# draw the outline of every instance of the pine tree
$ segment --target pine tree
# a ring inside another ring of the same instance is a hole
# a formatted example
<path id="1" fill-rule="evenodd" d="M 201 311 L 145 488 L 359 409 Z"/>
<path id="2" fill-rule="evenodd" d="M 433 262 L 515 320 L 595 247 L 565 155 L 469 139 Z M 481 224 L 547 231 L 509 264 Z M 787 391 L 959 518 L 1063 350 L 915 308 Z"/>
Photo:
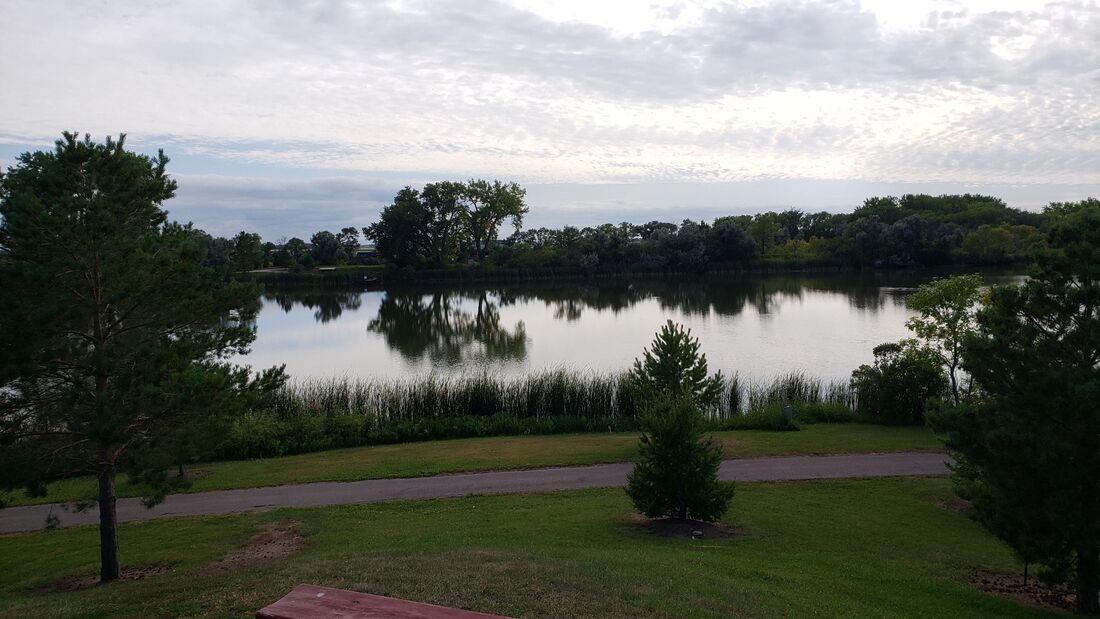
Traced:
<path id="1" fill-rule="evenodd" d="M 688 399 L 663 396 L 645 406 L 640 414 L 641 436 L 638 457 L 628 479 L 627 492 L 638 511 L 650 518 L 668 516 L 682 519 L 689 518 L 712 522 L 725 514 L 735 489 L 732 483 L 719 481 L 717 476 L 722 457 L 721 449 L 704 433 L 704 418 L 697 406 Z"/>
<path id="2" fill-rule="evenodd" d="M 631 383 L 639 392 L 639 398 L 643 400 L 658 397 L 664 394 L 675 398 L 686 397 L 704 409 L 716 406 L 724 383 L 719 372 L 709 377 L 705 354 L 699 352 L 700 345 L 697 339 L 692 337 L 689 330 L 669 320 L 661 328 L 650 348 L 644 349 L 642 359 L 636 359 L 631 374 Z"/>
<path id="3" fill-rule="evenodd" d="M 253 397 L 268 394 L 283 382 L 281 367 L 256 376 L 225 361 L 232 354 L 245 353 L 255 334 L 252 318 L 259 305 L 255 286 L 228 282 L 203 264 L 206 252 L 203 234 L 187 225 L 171 224 L 160 204 L 172 197 L 177 184 L 166 175 L 166 156 L 149 157 L 124 150 L 124 137 L 99 144 L 66 132 L 52 152 L 25 153 L 0 180 L 0 413 L 0 488 L 25 487 L 34 494 L 44 494 L 47 481 L 85 473 L 97 476 L 102 581 L 119 578 L 115 478 L 122 471 L 145 483 L 146 497 L 155 502 L 167 490 L 168 470 L 195 427 L 214 427 L 210 421 L 241 411 Z"/>
<path id="4" fill-rule="evenodd" d="M 1025 284 L 993 289 L 988 304 L 977 314 L 978 331 L 964 341 L 963 366 L 979 387 L 978 402 L 942 409 L 931 417 L 935 430 L 949 432 L 948 446 L 957 458 L 956 480 L 961 495 L 971 499 L 979 521 L 1013 548 L 1023 560 L 1041 563 L 1052 578 L 1072 578 L 1076 588 L 1079 613 L 1100 613 L 1100 406 L 1100 246 L 1100 208 L 1085 208 L 1055 223 L 1050 232 L 1051 249 L 1038 257 L 1038 266 Z"/>
<path id="5" fill-rule="evenodd" d="M 643 359 L 636 360 L 631 380 L 639 395 L 641 435 L 638 458 L 628 480 L 627 491 L 638 511 L 649 517 L 667 516 L 711 521 L 721 517 L 726 511 L 734 491 L 732 484 L 720 482 L 717 476 L 722 457 L 720 448 L 704 434 L 705 420 L 700 406 L 716 404 L 723 382 L 720 375 L 708 376 L 705 356 L 699 353 L 699 343 L 683 327 L 668 321 L 661 329 L 651 347 L 643 352 Z"/>

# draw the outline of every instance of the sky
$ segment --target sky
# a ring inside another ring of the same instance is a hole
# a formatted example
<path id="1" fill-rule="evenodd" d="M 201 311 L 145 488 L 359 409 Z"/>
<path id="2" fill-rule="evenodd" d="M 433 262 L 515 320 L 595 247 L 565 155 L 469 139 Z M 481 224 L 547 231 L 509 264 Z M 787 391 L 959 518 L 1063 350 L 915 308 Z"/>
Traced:
<path id="1" fill-rule="evenodd" d="M 180 190 L 166 205 L 172 216 L 217 234 L 256 230 L 269 240 L 371 223 L 400 187 L 447 179 L 485 178 L 519 182 L 528 190 L 526 227 L 709 218 L 779 208 L 849 211 L 871 195 L 980 192 L 999 196 L 1018 208 L 1037 209 L 1048 202 L 1100 196 L 1100 6 L 1094 1 L 836 1 L 404 0 L 361 2 L 329 0 L 109 1 L 3 0 L 0 4 L 0 170 L 12 165 L 20 153 L 50 147 L 64 129 L 102 137 L 126 133 L 131 149 L 152 153 L 164 148 Z"/>

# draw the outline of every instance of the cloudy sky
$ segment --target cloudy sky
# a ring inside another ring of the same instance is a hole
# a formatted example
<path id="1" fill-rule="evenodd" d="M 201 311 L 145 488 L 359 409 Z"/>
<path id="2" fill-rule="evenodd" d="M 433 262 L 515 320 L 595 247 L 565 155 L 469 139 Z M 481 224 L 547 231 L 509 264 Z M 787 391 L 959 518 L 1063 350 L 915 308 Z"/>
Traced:
<path id="1" fill-rule="evenodd" d="M 1048 201 L 1100 196 L 1100 5 L 1088 2 L 866 0 L 862 2 L 527 0 L 402 0 L 387 2 L 220 0 L 216 2 L 3 0 L 0 4 L 0 168 L 28 149 L 48 147 L 64 128 L 102 136 L 125 132 L 133 149 L 165 148 L 181 189 L 168 206 L 173 216 L 222 235 L 249 228 L 270 238 L 369 223 L 400 186 L 437 180 L 482 177 L 519 181 L 529 190 L 529 226 L 697 218 L 790 206 L 811 210 L 849 210 L 867 196 L 911 192 L 985 192 L 1001 196 L 1014 206 L 1037 209 Z"/>

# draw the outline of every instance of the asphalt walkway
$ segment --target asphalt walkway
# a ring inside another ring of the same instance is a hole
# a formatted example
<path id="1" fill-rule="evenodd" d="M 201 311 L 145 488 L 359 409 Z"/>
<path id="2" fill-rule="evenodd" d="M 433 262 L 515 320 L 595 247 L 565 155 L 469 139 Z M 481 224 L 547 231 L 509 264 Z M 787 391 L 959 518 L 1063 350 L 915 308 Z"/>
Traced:
<path id="1" fill-rule="evenodd" d="M 455 474 L 415 478 L 384 479 L 349 482 L 326 482 L 170 495 L 159 505 L 147 510 L 138 498 L 118 499 L 117 517 L 123 522 L 182 516 L 218 515 L 285 508 L 371 503 L 395 500 L 415 500 L 485 494 L 540 492 L 571 489 L 624 486 L 632 466 L 629 462 L 601 465 Z M 948 457 L 941 453 L 903 452 L 899 453 L 749 458 L 723 461 L 719 475 L 724 480 L 767 481 L 948 474 Z M 99 515 L 95 508 L 76 513 L 67 510 L 62 503 L 0 509 L 0 534 L 42 529 L 49 515 L 57 516 L 64 527 L 97 524 Z"/>

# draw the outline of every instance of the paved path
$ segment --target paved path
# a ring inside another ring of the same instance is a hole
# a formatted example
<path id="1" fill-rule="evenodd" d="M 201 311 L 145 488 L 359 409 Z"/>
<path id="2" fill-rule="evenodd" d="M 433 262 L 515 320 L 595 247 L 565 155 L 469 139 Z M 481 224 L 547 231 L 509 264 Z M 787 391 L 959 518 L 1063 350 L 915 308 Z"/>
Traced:
<path id="1" fill-rule="evenodd" d="M 368 503 L 396 500 L 425 499 L 483 494 L 538 492 L 582 488 L 623 486 L 632 465 L 628 463 L 445 475 L 431 477 L 314 483 L 172 495 L 153 509 L 145 509 L 137 498 L 120 499 L 116 505 L 120 522 L 179 516 L 217 515 L 292 507 L 304 507 Z M 940 453 L 905 452 L 901 453 L 751 458 L 722 461 L 720 477 L 727 480 L 764 481 L 919 475 L 940 475 L 948 473 L 946 456 Z M 0 534 L 42 529 L 49 513 L 59 517 L 61 526 L 97 524 L 98 514 L 95 508 L 81 513 L 71 513 L 60 504 L 0 508 Z"/>

